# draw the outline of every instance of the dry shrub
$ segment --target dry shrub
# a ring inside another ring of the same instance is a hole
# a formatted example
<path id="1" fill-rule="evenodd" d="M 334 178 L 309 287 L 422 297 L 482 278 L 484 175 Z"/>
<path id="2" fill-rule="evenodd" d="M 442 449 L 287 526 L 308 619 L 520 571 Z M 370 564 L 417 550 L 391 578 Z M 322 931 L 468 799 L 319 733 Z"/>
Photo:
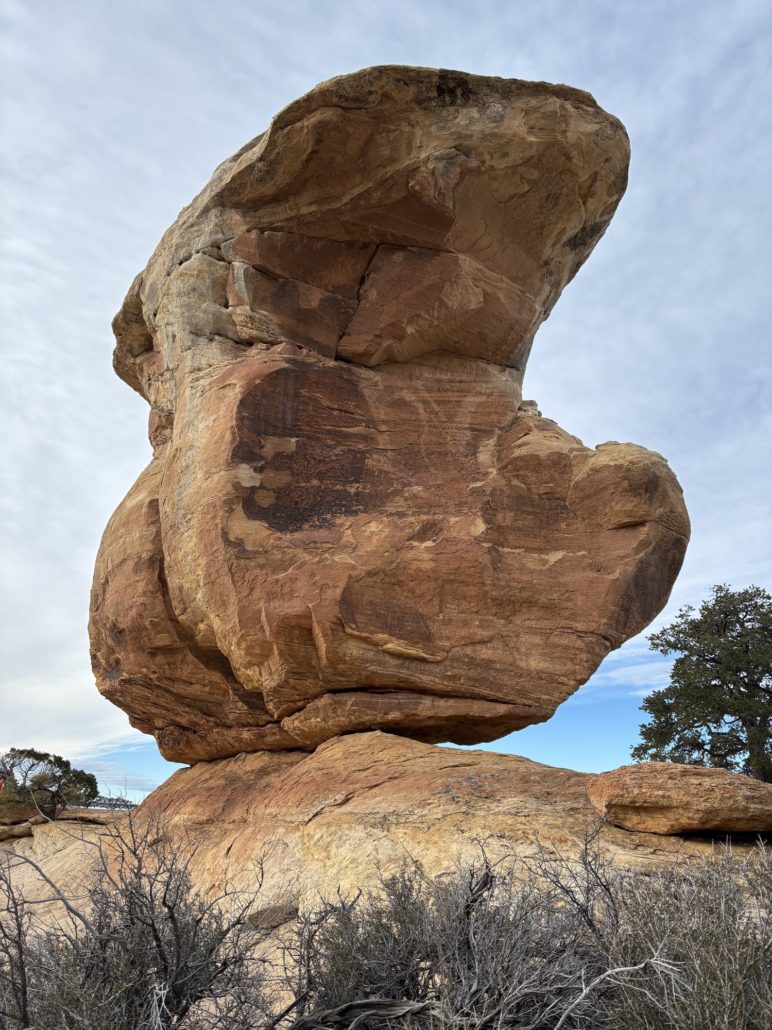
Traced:
<path id="1" fill-rule="evenodd" d="M 208 898 L 193 888 L 190 873 L 191 850 L 183 856 L 151 827 L 140 832 L 131 817 L 125 826 L 111 831 L 98 843 L 98 865 L 90 881 L 87 904 L 73 904 L 31 859 L 0 851 L 0 1028 L 46 1030 L 221 1030 L 264 1025 L 272 1008 L 265 997 L 261 963 L 254 958 L 254 947 L 261 935 L 248 921 L 257 895 L 226 891 Z M 24 898 L 11 880 L 14 865 L 21 862 L 35 866 L 50 888 L 50 900 L 60 904 L 59 918 L 45 926 L 33 920 L 34 903 Z"/>
<path id="2" fill-rule="evenodd" d="M 578 1030 L 764 1030 L 772 1025 L 772 859 L 763 847 L 743 859 L 722 848 L 709 860 L 646 872 L 616 871 L 605 859 L 592 832 L 572 859 L 544 852 L 526 866 L 488 860 L 483 847 L 477 864 L 435 880 L 410 863 L 376 889 L 318 905 L 285 931 L 258 930 L 259 871 L 253 893 L 205 898 L 191 886 L 190 860 L 154 834 L 138 834 L 131 819 L 128 830 L 102 842 L 88 910 L 77 907 L 49 881 L 52 898 L 67 906 L 57 926 L 36 927 L 29 904 L 12 885 L 9 866 L 23 860 L 7 852 L 0 874 L 0 1028 L 48 1030 L 259 1030 L 385 1030 L 393 1027 L 438 1030 Z M 271 963 L 257 957 L 256 945 L 279 958 Z"/>

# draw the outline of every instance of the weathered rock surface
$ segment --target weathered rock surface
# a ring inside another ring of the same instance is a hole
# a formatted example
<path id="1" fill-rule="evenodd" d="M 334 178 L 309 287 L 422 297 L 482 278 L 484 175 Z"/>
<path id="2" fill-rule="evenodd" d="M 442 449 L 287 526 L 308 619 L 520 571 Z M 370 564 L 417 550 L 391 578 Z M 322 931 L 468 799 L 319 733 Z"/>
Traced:
<path id="1" fill-rule="evenodd" d="M 7 816 L 0 808 L 0 843 L 15 838 L 32 837 L 35 826 L 50 825 L 51 821 L 50 817 L 43 814 L 33 806 L 25 806 L 24 815 L 16 817 Z M 77 808 L 61 810 L 56 814 L 56 822 L 60 824 L 64 822 L 94 825 L 110 825 L 116 820 L 112 812 L 92 809 Z"/>
<path id="2" fill-rule="evenodd" d="M 197 887 L 217 894 L 226 882 L 233 888 L 255 889 L 260 862 L 264 878 L 262 894 L 266 919 L 289 920 L 299 905 L 315 905 L 321 896 L 334 897 L 339 887 L 348 895 L 377 883 L 379 871 L 388 875 L 408 859 L 416 859 L 431 876 L 479 858 L 481 841 L 491 858 L 533 859 L 540 846 L 570 858 L 578 853 L 584 834 L 596 828 L 597 814 L 586 796 L 590 775 L 545 766 L 515 756 L 435 747 L 384 733 L 366 733 L 329 740 L 311 754 L 296 752 L 248 754 L 182 769 L 150 796 L 136 813 L 137 826 L 150 824 L 186 851 L 193 848 L 191 871 Z M 32 838 L 10 843 L 17 853 L 34 858 L 62 886 L 77 894 L 96 859 L 94 845 L 104 828 L 87 824 L 34 826 Z M 600 829 L 599 844 L 616 865 L 627 869 L 683 862 L 711 853 L 712 843 L 626 831 L 606 824 Z M 30 868 L 16 870 L 28 898 L 51 895 Z"/>
<path id="3" fill-rule="evenodd" d="M 388 66 L 325 82 L 277 116 L 268 131 L 218 168 L 209 184 L 168 230 L 115 320 L 117 372 L 148 399 L 155 456 L 107 527 L 95 569 L 91 621 L 93 663 L 99 689 L 156 739 L 166 757 L 190 763 L 250 751 L 309 749 L 338 734 L 382 728 L 428 741 L 477 742 L 547 719 L 615 647 L 643 628 L 665 603 L 684 554 L 689 527 L 679 485 L 661 457 L 633 445 L 609 443 L 592 450 L 520 401 L 522 375 L 534 333 L 607 226 L 625 187 L 629 148 L 623 127 L 587 94 L 569 87 Z"/>
<path id="4" fill-rule="evenodd" d="M 659 834 L 679 834 L 697 832 L 772 833 L 772 785 L 726 770 L 669 763 L 642 763 L 623 767 L 593 777 L 587 784 L 588 797 L 598 812 L 616 825 L 627 829 Z"/>
<path id="5" fill-rule="evenodd" d="M 34 823 L 30 820 L 27 820 L 16 823 L 0 823 L 0 843 L 15 839 L 23 838 L 32 836 Z M 46 821 L 40 818 L 39 822 L 42 823 Z"/>

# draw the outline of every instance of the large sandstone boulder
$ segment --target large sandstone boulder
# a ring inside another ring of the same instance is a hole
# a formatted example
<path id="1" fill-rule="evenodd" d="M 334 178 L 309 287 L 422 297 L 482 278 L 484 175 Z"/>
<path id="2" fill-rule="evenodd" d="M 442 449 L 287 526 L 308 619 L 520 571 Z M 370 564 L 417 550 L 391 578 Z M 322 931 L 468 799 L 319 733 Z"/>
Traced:
<path id="1" fill-rule="evenodd" d="M 615 825 L 626 829 L 666 835 L 705 832 L 740 833 L 772 833 L 772 785 L 726 770 L 670 763 L 642 763 L 622 767 L 596 776 L 587 782 L 588 797 L 598 812 Z"/>
<path id="2" fill-rule="evenodd" d="M 148 399 L 154 458 L 107 526 L 96 565 L 91 616 L 93 666 L 101 693 L 128 712 L 134 726 L 155 734 L 164 756 L 189 763 L 251 751 L 312 749 L 334 735 L 381 728 L 429 742 L 474 743 L 548 718 L 614 648 L 645 627 L 666 601 L 687 545 L 688 522 L 679 486 L 662 457 L 630 444 L 609 443 L 592 450 L 521 401 L 522 376 L 535 331 L 603 233 L 625 188 L 629 152 L 625 129 L 587 94 L 569 87 L 387 66 L 333 79 L 286 108 L 263 134 L 228 160 L 168 230 L 115 320 L 117 373 Z"/>

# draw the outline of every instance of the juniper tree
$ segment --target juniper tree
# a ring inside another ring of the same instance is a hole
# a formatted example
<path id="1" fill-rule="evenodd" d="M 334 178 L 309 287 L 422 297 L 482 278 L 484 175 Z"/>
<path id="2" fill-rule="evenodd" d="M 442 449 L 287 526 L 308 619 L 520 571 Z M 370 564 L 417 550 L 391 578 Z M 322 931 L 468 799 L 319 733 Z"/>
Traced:
<path id="1" fill-rule="evenodd" d="M 631 750 L 634 760 L 671 761 L 737 770 L 767 782 L 772 782 L 772 596 L 757 585 L 733 592 L 727 585 L 716 585 L 697 613 L 692 606 L 683 607 L 672 624 L 649 637 L 651 648 L 665 655 L 676 654 L 669 685 L 650 694 L 641 707 L 650 720 L 640 727 L 641 742 Z"/>
<path id="2" fill-rule="evenodd" d="M 57 810 L 62 807 L 88 804 L 98 795 L 97 779 L 91 774 L 79 769 L 73 769 L 71 763 L 60 756 L 31 749 L 12 748 L 0 755 L 0 805 L 21 804 L 33 805 L 51 817 L 55 817 Z"/>

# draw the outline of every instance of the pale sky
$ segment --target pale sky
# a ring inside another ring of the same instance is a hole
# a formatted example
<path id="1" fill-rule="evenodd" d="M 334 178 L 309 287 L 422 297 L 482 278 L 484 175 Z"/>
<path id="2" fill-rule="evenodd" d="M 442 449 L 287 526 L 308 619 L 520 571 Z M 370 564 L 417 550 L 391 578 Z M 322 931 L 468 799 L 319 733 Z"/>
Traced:
<path id="1" fill-rule="evenodd" d="M 607 440 L 633 441 L 665 454 L 684 487 L 694 532 L 684 568 L 658 626 L 672 619 L 682 604 L 699 602 L 715 582 L 772 587 L 772 369 L 770 343 L 772 260 L 772 5 L 767 1 L 549 0 L 380 2 L 316 0 L 0 0 L 0 120 L 2 243 L 0 282 L 3 453 L 0 498 L 2 568 L 0 748 L 25 745 L 58 752 L 97 772 L 106 787 L 147 790 L 169 774 L 151 739 L 131 730 L 125 715 L 98 696 L 90 673 L 86 624 L 90 579 L 101 530 L 149 457 L 145 403 L 112 374 L 110 322 L 128 287 L 177 213 L 205 183 L 216 165 L 267 126 L 272 114 L 322 80 L 372 64 L 403 63 L 566 83 L 588 90 L 628 127 L 633 155 L 629 189 L 607 233 L 537 336 L 524 388 L 547 415 L 592 446 Z M 668 664 L 648 650 L 645 633 L 608 658 L 596 675 L 548 722 L 486 746 L 577 769 L 598 770 L 625 763 L 636 740 L 641 696 L 667 681 Z"/>

